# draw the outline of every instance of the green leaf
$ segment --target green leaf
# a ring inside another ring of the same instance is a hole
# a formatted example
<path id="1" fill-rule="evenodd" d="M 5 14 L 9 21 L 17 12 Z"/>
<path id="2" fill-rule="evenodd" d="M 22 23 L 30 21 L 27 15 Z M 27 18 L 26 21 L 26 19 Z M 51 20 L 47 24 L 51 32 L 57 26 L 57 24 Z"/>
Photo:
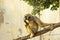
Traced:
<path id="1" fill-rule="evenodd" d="M 46 9 L 50 7 L 50 5 L 52 5 L 51 10 L 57 10 L 58 7 L 59 9 L 59 0 L 22 0 L 26 2 L 31 6 L 33 6 L 33 11 L 31 13 L 34 15 L 39 14 L 37 15 L 41 15 L 38 13 L 42 10 Z"/>

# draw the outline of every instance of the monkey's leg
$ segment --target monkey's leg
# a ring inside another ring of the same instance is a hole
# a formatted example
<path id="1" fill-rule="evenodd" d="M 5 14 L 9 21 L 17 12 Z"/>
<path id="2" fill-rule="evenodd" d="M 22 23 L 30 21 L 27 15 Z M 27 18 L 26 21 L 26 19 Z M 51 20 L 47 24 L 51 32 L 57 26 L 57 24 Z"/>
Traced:
<path id="1" fill-rule="evenodd" d="M 28 33 L 29 33 L 30 37 L 30 38 L 34 36 L 34 34 L 32 30 L 28 27 L 30 25 L 25 25 L 25 28 Z"/>
<path id="2" fill-rule="evenodd" d="M 30 36 L 31 39 L 34 35 L 33 29 L 32 31 L 30 28 L 31 27 L 27 27 L 26 29 Z"/>

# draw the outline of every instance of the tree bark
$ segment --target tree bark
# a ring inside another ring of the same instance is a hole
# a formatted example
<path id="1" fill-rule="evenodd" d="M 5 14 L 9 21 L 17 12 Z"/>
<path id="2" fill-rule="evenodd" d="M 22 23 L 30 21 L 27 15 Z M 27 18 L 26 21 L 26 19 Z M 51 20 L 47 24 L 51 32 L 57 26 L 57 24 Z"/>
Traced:
<path id="1" fill-rule="evenodd" d="M 35 37 L 46 33 L 55 29 L 56 28 L 60 27 L 60 22 L 58 23 L 54 23 L 53 25 L 53 29 L 51 30 L 51 27 L 50 26 L 46 28 L 44 28 L 44 29 L 37 32 L 34 36 L 34 37 L 31 38 L 34 38 Z M 24 40 L 31 39 L 29 34 L 28 36 L 27 34 L 27 36 L 20 37 L 16 39 L 12 39 L 15 40 Z"/>

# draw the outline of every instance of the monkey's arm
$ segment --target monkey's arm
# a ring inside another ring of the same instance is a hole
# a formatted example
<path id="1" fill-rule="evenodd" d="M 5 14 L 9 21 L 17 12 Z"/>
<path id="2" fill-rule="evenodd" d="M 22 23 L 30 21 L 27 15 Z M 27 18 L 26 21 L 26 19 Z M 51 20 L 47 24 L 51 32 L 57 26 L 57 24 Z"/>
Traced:
<path id="1" fill-rule="evenodd" d="M 26 23 L 25 28 L 29 34 L 30 35 L 34 35 L 34 34 L 29 25 L 30 24 L 26 22 L 26 20 L 23 21 Z"/>

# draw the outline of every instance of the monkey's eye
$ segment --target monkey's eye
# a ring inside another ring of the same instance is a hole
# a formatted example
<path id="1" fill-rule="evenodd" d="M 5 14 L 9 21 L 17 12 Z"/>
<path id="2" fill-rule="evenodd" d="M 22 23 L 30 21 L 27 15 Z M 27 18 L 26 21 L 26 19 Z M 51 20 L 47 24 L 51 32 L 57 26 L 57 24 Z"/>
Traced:
<path id="1" fill-rule="evenodd" d="M 23 17 L 26 19 L 27 19 L 27 16 Z"/>
<path id="2" fill-rule="evenodd" d="M 32 17 L 27 17 L 30 18 Z"/>

